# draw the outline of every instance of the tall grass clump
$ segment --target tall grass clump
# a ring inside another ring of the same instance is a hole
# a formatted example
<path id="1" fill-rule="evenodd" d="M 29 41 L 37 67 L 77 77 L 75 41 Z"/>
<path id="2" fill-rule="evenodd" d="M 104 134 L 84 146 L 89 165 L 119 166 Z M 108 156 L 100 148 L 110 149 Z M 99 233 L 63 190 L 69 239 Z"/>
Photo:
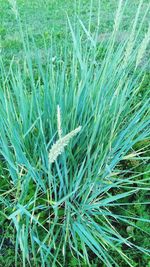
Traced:
<path id="1" fill-rule="evenodd" d="M 149 34 L 149 29 L 141 41 L 139 37 L 143 22 L 139 22 L 140 4 L 133 25 L 131 33 L 125 41 L 116 44 L 116 40 L 122 18 L 122 14 L 125 7 L 121 0 L 115 18 L 114 29 L 108 41 L 99 43 L 99 29 L 92 33 L 78 17 L 74 26 L 68 18 L 72 42 L 67 41 L 70 36 L 67 32 L 61 47 L 57 46 L 57 41 L 53 37 L 49 48 L 44 62 L 33 40 L 31 49 L 30 38 L 20 27 L 24 50 L 22 58 L 18 61 L 12 60 L 9 67 L 5 65 L 5 60 L 1 58 L 0 69 L 1 74 L 0 83 L 0 152 L 5 172 L 5 182 L 0 194 L 1 216 L 14 228 L 14 239 L 11 240 L 15 251 L 14 266 L 120 266 L 119 261 L 123 261 L 126 266 L 133 266 L 131 260 L 126 254 L 127 248 L 140 254 L 150 255 L 150 249 L 135 242 L 125 230 L 122 235 L 122 230 L 130 227 L 139 231 L 143 231 L 136 223 L 140 221 L 144 223 L 150 223 L 149 219 L 130 214 L 126 215 L 124 211 L 131 205 L 135 206 L 143 203 L 134 202 L 135 195 L 149 191 L 149 180 L 147 175 L 148 169 L 142 172 L 128 166 L 126 162 L 131 159 L 139 165 L 146 164 L 148 157 L 144 156 L 150 132 L 149 103 L 148 89 L 140 98 L 140 91 L 144 76 L 146 65 L 141 63 L 147 49 Z M 141 141 L 145 144 L 139 151 L 134 148 Z M 101 54 L 101 46 L 104 46 L 105 53 Z M 0 247 L 4 245 L 5 234 Z"/>

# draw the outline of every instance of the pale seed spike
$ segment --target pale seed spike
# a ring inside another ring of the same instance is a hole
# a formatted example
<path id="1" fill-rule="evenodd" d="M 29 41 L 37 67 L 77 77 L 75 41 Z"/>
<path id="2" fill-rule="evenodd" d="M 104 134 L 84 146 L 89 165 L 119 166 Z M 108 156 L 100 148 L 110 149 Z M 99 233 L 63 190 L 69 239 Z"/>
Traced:
<path id="1" fill-rule="evenodd" d="M 57 107 L 57 123 L 58 135 L 60 139 L 62 138 L 62 134 L 61 121 L 61 111 L 59 105 Z"/>
<path id="2" fill-rule="evenodd" d="M 136 68 L 138 67 L 141 62 L 146 50 L 148 45 L 150 41 L 150 26 L 149 24 L 149 28 L 146 34 L 145 35 L 145 36 L 142 41 L 138 51 L 136 62 Z"/>
<path id="3" fill-rule="evenodd" d="M 69 133 L 62 138 L 57 141 L 52 147 L 50 150 L 49 155 L 49 163 L 53 163 L 57 158 L 64 150 L 65 146 L 67 146 L 70 140 L 81 130 L 81 126 L 79 126 L 79 127 Z"/>

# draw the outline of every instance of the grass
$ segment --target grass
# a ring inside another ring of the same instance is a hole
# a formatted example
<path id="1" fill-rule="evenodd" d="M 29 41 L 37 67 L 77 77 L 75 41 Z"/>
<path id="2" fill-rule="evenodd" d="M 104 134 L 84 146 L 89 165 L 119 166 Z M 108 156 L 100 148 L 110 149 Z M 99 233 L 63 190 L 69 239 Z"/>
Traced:
<path id="1" fill-rule="evenodd" d="M 14 266 L 135 266 L 149 266 L 150 253 L 149 242 L 149 216 L 147 208 L 149 204 L 149 165 L 145 167 L 149 158 L 149 91 L 144 89 L 148 88 L 148 74 L 145 75 L 149 61 L 146 55 L 148 51 L 142 39 L 148 40 L 149 36 L 143 37 L 143 33 L 147 32 L 147 23 L 140 20 L 143 9 L 143 4 L 138 16 L 138 9 L 129 35 L 124 42 L 118 42 L 117 38 L 126 10 L 124 3 L 118 7 L 112 33 L 104 40 L 99 41 L 99 28 L 93 27 L 92 11 L 90 24 L 75 17 L 72 21 L 68 19 L 69 29 L 65 27 L 63 45 L 59 46 L 57 32 L 49 36 L 49 47 L 44 36 L 44 57 L 38 47 L 37 36 L 31 34 L 30 30 L 25 29 L 22 17 L 23 1 L 18 1 L 20 15 L 17 19 L 20 32 L 23 53 L 21 59 L 14 58 L 10 61 L 11 50 L 6 61 L 2 53 L 0 67 L 1 71 L 0 88 L 0 131 L 1 175 L 2 179 L 0 195 L 1 215 L 1 226 L 3 234 L 1 241 L 1 265 Z M 52 2 L 52 6 L 57 10 L 59 2 Z M 27 1 L 25 5 L 32 9 L 33 8 Z M 82 18 L 84 8 L 79 10 Z M 44 1 L 46 6 L 50 8 L 49 2 Z M 41 4 L 37 2 L 37 11 Z M 7 261 L 3 261 L 3 254 Z"/>
<path id="2" fill-rule="evenodd" d="M 52 33 L 57 37 L 57 41 L 61 46 L 61 41 L 64 37 L 64 34 L 67 22 L 66 13 L 71 17 L 73 17 L 76 11 L 84 23 L 87 23 L 88 19 L 87 19 L 90 15 L 91 4 L 91 0 L 74 1 L 68 0 L 67 1 L 55 0 L 35 1 L 37 0 L 30 1 L 18 0 L 17 3 L 23 26 L 28 28 L 28 32 L 34 36 L 34 40 L 36 40 L 36 44 L 39 49 L 43 50 L 43 37 L 48 46 L 50 41 L 50 37 Z M 13 56 L 20 59 L 22 56 L 23 49 L 21 45 L 20 32 L 19 34 L 18 24 L 16 20 L 10 5 L 9 1 L 5 0 L 0 0 L 0 46 L 2 55 L 10 59 Z M 100 8 L 99 25 L 100 33 L 111 33 L 113 29 L 113 25 L 116 9 L 119 2 L 115 0 L 111 1 L 101 0 Z M 125 9 L 120 28 L 120 35 L 123 31 L 123 33 L 129 29 L 131 24 L 134 19 L 135 13 L 135 9 L 137 9 L 140 0 L 134 0 L 128 4 Z M 92 6 L 91 31 L 95 32 L 94 31 L 97 24 L 97 12 L 99 0 L 94 0 Z M 144 0 L 141 10 L 140 15 L 139 22 L 141 18 L 142 19 L 146 9 L 148 8 L 149 2 L 148 0 Z M 148 12 L 143 25 L 143 29 L 141 33 L 146 31 L 149 19 L 150 12 Z"/>

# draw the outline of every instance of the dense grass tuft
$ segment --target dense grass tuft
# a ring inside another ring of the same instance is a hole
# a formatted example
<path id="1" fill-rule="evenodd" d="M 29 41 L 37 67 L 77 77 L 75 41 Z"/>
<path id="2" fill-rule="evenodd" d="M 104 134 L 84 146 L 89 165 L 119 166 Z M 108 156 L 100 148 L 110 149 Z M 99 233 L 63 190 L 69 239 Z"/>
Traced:
<path id="1" fill-rule="evenodd" d="M 5 66 L 3 59 L 1 59 L 0 100 L 0 152 L 6 173 L 7 181 L 0 195 L 0 204 L 3 209 L 2 214 L 4 221 L 8 221 L 14 230 L 15 242 L 15 266 L 92 266 L 93 259 L 96 255 L 97 266 L 121 266 L 114 257 L 117 253 L 126 266 L 133 266 L 131 261 L 126 254 L 126 248 L 150 255 L 150 249 L 135 242 L 129 236 L 133 228 L 139 231 L 144 231 L 136 222 L 150 223 L 150 219 L 128 214 L 121 212 L 127 207 L 134 204 L 134 195 L 149 191 L 147 175 L 148 170 L 138 172 L 134 167 L 127 167 L 126 162 L 131 159 L 139 165 L 146 162 L 149 157 L 142 155 L 147 147 L 147 142 L 150 134 L 149 103 L 148 91 L 143 93 L 142 99 L 140 96 L 147 60 L 143 66 L 142 61 L 148 45 L 149 31 L 141 41 L 139 36 L 143 21 L 137 26 L 142 0 L 139 6 L 131 32 L 124 42 L 116 43 L 124 7 L 121 0 L 116 15 L 113 32 L 108 39 L 99 43 L 99 29 L 92 34 L 78 17 L 75 22 L 75 26 L 68 18 L 68 23 L 73 43 L 68 43 L 68 32 L 60 49 L 52 37 L 49 52 L 45 49 L 46 58 L 44 60 L 32 42 L 32 51 L 29 43 L 30 35 L 24 34 L 20 23 L 24 52 L 22 60 L 16 63 L 13 59 L 9 67 Z M 144 142 L 143 151 L 134 148 L 140 141 Z M 120 232 L 121 226 L 127 228 L 126 234 Z M 82 124 L 82 128 L 77 126 Z"/>

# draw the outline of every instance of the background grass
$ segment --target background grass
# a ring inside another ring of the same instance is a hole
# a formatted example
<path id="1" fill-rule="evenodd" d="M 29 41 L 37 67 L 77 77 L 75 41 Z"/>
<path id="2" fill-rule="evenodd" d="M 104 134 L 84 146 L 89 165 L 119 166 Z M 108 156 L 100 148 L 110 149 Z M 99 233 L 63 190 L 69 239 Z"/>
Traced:
<path id="1" fill-rule="evenodd" d="M 27 28 L 29 33 L 32 33 L 36 41 L 36 45 L 41 49 L 43 48 L 43 37 L 47 44 L 49 43 L 51 34 L 53 34 L 61 44 L 62 40 L 64 37 L 64 32 L 67 23 L 66 12 L 71 19 L 76 11 L 85 24 L 85 25 L 89 23 L 89 19 L 91 7 L 91 0 L 82 0 L 84 1 L 74 0 L 75 1 L 69 0 L 65 1 L 59 0 L 52 0 L 38 1 L 34 0 L 32 1 L 28 0 L 24 1 L 22 0 L 18 0 L 17 4 L 21 18 L 24 29 Z M 0 42 L 1 54 L 7 57 L 12 57 L 12 55 L 20 58 L 22 54 L 22 44 L 18 27 L 18 24 L 16 20 L 8 0 L 0 0 Z M 113 23 L 116 9 L 118 4 L 117 0 L 108 1 L 106 0 L 100 0 L 100 11 L 99 24 L 100 33 L 110 33 L 113 28 Z M 134 0 L 129 2 L 124 12 L 121 28 L 123 35 L 125 31 L 131 31 L 132 23 L 135 17 L 135 11 L 137 8 L 140 0 Z M 92 14 L 91 31 L 95 31 L 94 30 L 97 24 L 97 12 L 99 4 L 99 0 L 93 0 L 92 3 Z M 144 0 L 140 14 L 139 22 L 143 17 L 143 15 L 149 4 L 149 0 Z M 146 32 L 148 26 L 148 22 L 150 18 L 150 11 L 149 11 L 143 25 L 143 31 L 141 31 L 141 34 Z"/>

